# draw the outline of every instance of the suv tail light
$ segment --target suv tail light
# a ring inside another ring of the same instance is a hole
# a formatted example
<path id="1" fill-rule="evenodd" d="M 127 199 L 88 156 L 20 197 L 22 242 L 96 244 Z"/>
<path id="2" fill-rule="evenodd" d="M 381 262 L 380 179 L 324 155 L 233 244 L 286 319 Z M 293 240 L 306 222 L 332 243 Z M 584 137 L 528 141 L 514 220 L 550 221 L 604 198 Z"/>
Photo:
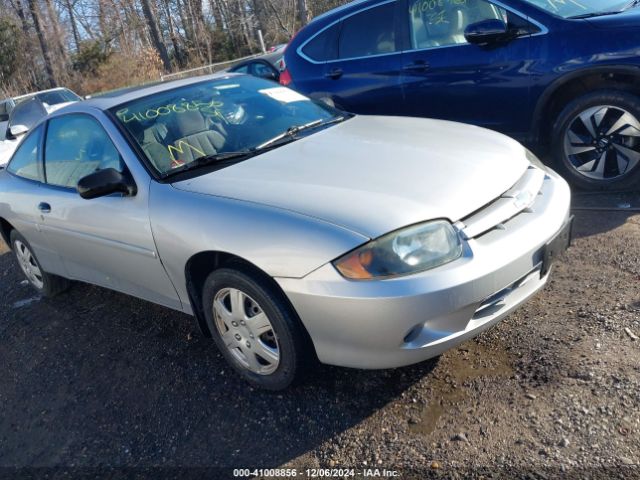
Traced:
<path id="1" fill-rule="evenodd" d="M 291 84 L 292 80 L 291 74 L 290 74 L 289 70 L 285 67 L 285 69 L 281 72 L 279 80 L 279 83 L 284 86 L 287 86 Z"/>

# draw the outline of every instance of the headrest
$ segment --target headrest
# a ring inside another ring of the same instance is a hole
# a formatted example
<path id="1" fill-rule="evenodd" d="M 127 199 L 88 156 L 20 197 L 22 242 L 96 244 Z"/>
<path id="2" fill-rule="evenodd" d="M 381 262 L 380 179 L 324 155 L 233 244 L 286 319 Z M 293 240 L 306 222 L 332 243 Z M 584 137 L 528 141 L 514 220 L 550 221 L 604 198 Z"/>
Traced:
<path id="1" fill-rule="evenodd" d="M 176 138 L 184 137 L 205 131 L 207 128 L 205 120 L 202 114 L 198 111 L 187 111 L 176 115 L 175 121 L 176 133 Z"/>

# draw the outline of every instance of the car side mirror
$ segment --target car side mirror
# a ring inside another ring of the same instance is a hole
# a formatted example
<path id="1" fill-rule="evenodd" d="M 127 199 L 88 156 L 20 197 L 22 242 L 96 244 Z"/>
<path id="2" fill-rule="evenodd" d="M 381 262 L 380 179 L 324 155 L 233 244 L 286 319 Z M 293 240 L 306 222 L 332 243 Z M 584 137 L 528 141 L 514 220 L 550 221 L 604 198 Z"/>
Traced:
<path id="1" fill-rule="evenodd" d="M 269 80 L 274 80 L 272 81 L 278 82 L 279 80 L 279 75 L 272 71 L 267 71 L 269 72 L 265 72 L 262 76 L 262 78 Z"/>
<path id="2" fill-rule="evenodd" d="M 18 125 L 13 125 L 9 128 L 9 132 L 10 134 L 13 138 L 17 138 L 27 133 L 29 129 L 27 126 L 20 124 L 16 124 Z"/>
<path id="3" fill-rule="evenodd" d="M 486 19 L 481 21 L 470 24 L 465 28 L 464 34 L 465 38 L 469 43 L 483 46 L 496 43 L 510 39 L 510 34 L 507 26 L 504 21 L 497 19 Z"/>
<path id="4" fill-rule="evenodd" d="M 79 180 L 77 186 L 77 190 L 81 197 L 85 199 L 92 199 L 119 192 L 127 196 L 135 196 L 137 192 L 137 188 L 134 181 L 128 174 L 124 174 L 112 168 L 107 168 L 88 175 Z"/>

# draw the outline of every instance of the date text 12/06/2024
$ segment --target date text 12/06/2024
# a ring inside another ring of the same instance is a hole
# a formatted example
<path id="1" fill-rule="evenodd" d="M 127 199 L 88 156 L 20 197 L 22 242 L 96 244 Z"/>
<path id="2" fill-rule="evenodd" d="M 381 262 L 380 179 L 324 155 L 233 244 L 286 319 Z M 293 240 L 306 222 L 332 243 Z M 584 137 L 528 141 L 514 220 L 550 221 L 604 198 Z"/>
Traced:
<path id="1" fill-rule="evenodd" d="M 360 469 L 346 468 L 334 468 L 282 469 L 274 468 L 272 469 L 233 469 L 233 476 L 237 478 L 336 478 L 392 478 L 400 476 L 400 472 L 396 470 L 381 468 L 364 468 Z"/>

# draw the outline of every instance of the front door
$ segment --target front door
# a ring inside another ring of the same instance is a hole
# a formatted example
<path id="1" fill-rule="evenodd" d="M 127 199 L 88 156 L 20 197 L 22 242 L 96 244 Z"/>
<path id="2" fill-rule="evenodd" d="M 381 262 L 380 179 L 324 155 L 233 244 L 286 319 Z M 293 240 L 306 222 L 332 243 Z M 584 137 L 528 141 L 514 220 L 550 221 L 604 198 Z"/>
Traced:
<path id="1" fill-rule="evenodd" d="M 100 121 L 88 114 L 69 114 L 51 119 L 48 123 L 44 151 L 44 171 L 45 179 L 39 204 L 41 210 L 42 230 L 48 245 L 60 255 L 68 277 L 114 289 L 177 309 L 182 308 L 177 294 L 159 259 L 152 234 L 148 212 L 149 177 L 137 176 L 137 194 L 133 196 L 115 194 L 89 200 L 81 198 L 75 189 L 80 178 L 101 169 L 114 168 L 122 172 L 128 168 L 122 156 Z"/>
<path id="2" fill-rule="evenodd" d="M 402 56 L 402 88 L 407 115 L 444 119 L 469 123 L 504 132 L 517 134 L 528 129 L 529 94 L 530 74 L 528 70 L 529 60 L 529 36 L 541 33 L 541 29 L 517 14 L 502 7 L 485 0 L 405 0 L 405 35 L 406 49 Z M 483 46 L 468 44 L 464 34 L 466 26 L 487 19 L 497 19 L 505 22 L 513 37 L 509 41 Z"/>

